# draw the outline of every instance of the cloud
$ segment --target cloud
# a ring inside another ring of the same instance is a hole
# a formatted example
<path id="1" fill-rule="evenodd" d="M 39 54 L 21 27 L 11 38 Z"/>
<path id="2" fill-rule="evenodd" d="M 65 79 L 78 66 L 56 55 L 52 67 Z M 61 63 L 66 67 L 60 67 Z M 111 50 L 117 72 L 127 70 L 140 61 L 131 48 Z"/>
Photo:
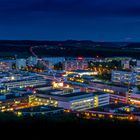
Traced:
<path id="1" fill-rule="evenodd" d="M 54 14 L 59 15 L 63 15 L 82 16 L 92 17 L 97 16 L 140 16 L 140 1 L 136 0 L 0 0 L 1 5 L 0 6 L 0 12 L 2 12 L 2 14 L 1 15 L 5 13 L 10 15 L 14 13 L 15 14 L 19 14 L 24 15 L 22 14 L 39 13 Z"/>

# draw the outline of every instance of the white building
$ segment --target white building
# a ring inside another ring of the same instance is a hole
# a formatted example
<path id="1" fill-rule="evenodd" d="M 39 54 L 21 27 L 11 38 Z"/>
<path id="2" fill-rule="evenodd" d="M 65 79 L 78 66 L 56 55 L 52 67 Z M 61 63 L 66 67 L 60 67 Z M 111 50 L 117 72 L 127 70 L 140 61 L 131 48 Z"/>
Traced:
<path id="1" fill-rule="evenodd" d="M 2 81 L 1 85 L 7 87 L 7 89 L 18 88 L 29 87 L 33 87 L 41 85 L 43 85 L 47 84 L 47 82 L 44 78 L 40 77 L 31 77 L 33 78 L 28 78 L 20 80 L 16 80 L 3 82 Z"/>
<path id="2" fill-rule="evenodd" d="M 64 67 L 64 70 L 68 71 L 71 70 L 75 70 L 79 69 L 83 70 L 88 68 L 88 61 L 82 60 L 77 60 L 79 59 L 75 60 L 67 60 L 63 63 Z"/>
<path id="3" fill-rule="evenodd" d="M 11 70 L 12 68 L 12 63 L 8 62 L 0 62 L 0 71 L 6 72 L 7 71 Z"/>
<path id="4" fill-rule="evenodd" d="M 140 60 L 137 60 L 137 66 L 140 67 Z"/>
<path id="5" fill-rule="evenodd" d="M 130 69 L 130 60 L 123 60 L 122 59 L 121 64 L 124 70 L 125 69 Z"/>
<path id="6" fill-rule="evenodd" d="M 100 107 L 101 106 L 108 105 L 109 103 L 110 98 L 109 94 L 99 92 L 93 93 L 79 92 L 75 93 L 63 94 L 62 93 L 58 94 L 51 94 L 51 93 L 49 94 L 44 92 L 42 93 L 38 93 L 36 94 L 37 98 L 39 98 L 38 100 L 43 102 L 45 99 L 46 104 L 50 102 L 50 103 L 55 105 L 59 107 L 61 107 L 65 109 L 74 110 L 80 111 L 92 108 Z"/>
<path id="7" fill-rule="evenodd" d="M 112 77 L 111 78 L 112 82 L 119 83 L 129 84 L 134 85 L 140 85 L 140 73 L 135 72 L 131 71 L 112 71 Z"/>
<path id="8" fill-rule="evenodd" d="M 56 64 L 60 62 L 64 62 L 65 60 L 65 58 L 63 57 L 46 57 L 42 59 L 46 61 L 47 61 L 49 66 L 50 67 L 51 67 Z"/>
<path id="9" fill-rule="evenodd" d="M 134 66 L 134 71 L 138 73 L 140 73 L 140 66 L 136 66 L 135 68 Z"/>
<path id="10" fill-rule="evenodd" d="M 32 66 L 36 65 L 38 61 L 37 57 L 32 57 L 32 56 L 27 59 L 27 64 L 28 66 Z"/>
<path id="11" fill-rule="evenodd" d="M 16 62 L 16 68 L 19 69 L 26 67 L 26 59 L 17 59 Z"/>

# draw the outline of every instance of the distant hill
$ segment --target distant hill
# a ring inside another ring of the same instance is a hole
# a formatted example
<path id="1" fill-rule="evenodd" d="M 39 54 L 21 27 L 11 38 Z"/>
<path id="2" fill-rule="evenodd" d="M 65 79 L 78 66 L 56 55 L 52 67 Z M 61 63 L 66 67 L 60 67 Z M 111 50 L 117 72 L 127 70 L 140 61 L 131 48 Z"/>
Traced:
<path id="1" fill-rule="evenodd" d="M 97 55 L 99 55 L 101 57 L 123 56 L 126 56 L 138 58 L 140 57 L 140 43 L 116 42 L 96 42 L 88 40 L 76 40 L 56 41 L 43 41 L 23 40 L 19 40 L 15 41 L 9 40 L 0 40 L 0 55 L 1 57 L 6 56 L 12 56 L 15 54 L 16 54 L 22 57 L 31 55 L 30 51 L 30 47 L 33 46 L 40 46 L 40 48 L 35 49 L 35 52 L 39 54 L 41 56 L 49 55 L 54 56 L 83 56 L 94 57 Z"/>

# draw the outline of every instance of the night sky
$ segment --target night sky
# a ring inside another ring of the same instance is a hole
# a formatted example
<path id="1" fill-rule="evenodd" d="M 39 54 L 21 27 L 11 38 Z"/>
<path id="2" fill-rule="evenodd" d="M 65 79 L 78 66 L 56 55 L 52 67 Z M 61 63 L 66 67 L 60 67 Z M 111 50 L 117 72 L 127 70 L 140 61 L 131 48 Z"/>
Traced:
<path id="1" fill-rule="evenodd" d="M 62 40 L 73 39 L 82 40 L 105 41 L 140 41 L 140 0 L 0 0 L 0 39 L 21 40 Z"/>

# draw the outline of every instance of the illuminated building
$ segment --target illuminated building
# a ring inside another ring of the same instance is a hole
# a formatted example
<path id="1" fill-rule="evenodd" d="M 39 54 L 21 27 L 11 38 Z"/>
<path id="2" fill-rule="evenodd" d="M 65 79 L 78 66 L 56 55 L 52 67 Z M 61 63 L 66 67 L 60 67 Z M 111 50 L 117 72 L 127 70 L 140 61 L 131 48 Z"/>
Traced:
<path id="1" fill-rule="evenodd" d="M 130 96 L 130 101 L 133 105 L 134 104 L 140 105 L 140 93 L 138 92 L 134 93 L 131 93 Z"/>
<path id="2" fill-rule="evenodd" d="M 119 84 L 108 83 L 100 82 L 90 82 L 90 84 L 91 88 L 92 88 L 98 91 L 101 91 L 114 94 L 117 93 L 126 93 L 128 90 L 128 86 Z"/>
<path id="3" fill-rule="evenodd" d="M 131 106 L 128 104 L 124 104 L 120 103 L 122 104 L 118 103 L 120 104 L 112 104 L 106 105 L 102 107 L 94 108 L 87 110 L 86 111 L 81 113 L 81 117 L 82 115 L 85 119 L 85 117 L 89 119 L 95 118 L 102 119 L 108 118 L 107 119 L 127 120 L 131 121 L 140 120 L 140 117 L 139 113 L 135 113 L 139 111 L 140 110 L 136 107 Z"/>
<path id="4" fill-rule="evenodd" d="M 41 103 L 42 102 L 43 104 L 48 103 L 50 105 L 49 103 L 51 103 L 51 105 L 56 105 L 65 109 L 76 110 L 80 111 L 81 110 L 85 110 L 91 108 L 93 108 L 106 105 L 109 104 L 109 94 L 96 92 L 97 93 L 91 93 L 81 92 L 65 94 L 64 95 L 63 91 L 49 92 L 45 92 L 45 91 L 43 92 L 39 92 L 36 94 L 36 98 L 35 100 Z"/>
<path id="5" fill-rule="evenodd" d="M 100 91 L 110 94 L 110 103 L 118 102 L 119 103 L 125 103 L 127 102 L 127 98 L 128 86 L 122 85 L 113 84 L 109 83 L 97 82 L 92 82 L 91 86 L 90 84 L 90 88 L 91 88 L 97 91 Z"/>
<path id="6" fill-rule="evenodd" d="M 75 70 L 71 71 L 72 74 L 76 74 L 81 76 L 86 75 L 98 75 L 98 72 L 96 72 L 88 70 Z"/>
<path id="7" fill-rule="evenodd" d="M 27 67 L 26 66 L 26 59 L 17 59 L 16 62 L 16 68 L 19 69 Z"/>
<path id="8" fill-rule="evenodd" d="M 130 69 L 130 60 L 123 60 L 122 59 L 121 64 L 124 70 L 125 69 Z"/>
<path id="9" fill-rule="evenodd" d="M 4 87 L 0 87 L 0 94 L 4 94 L 8 92 L 8 90 Z"/>
<path id="10" fill-rule="evenodd" d="M 40 91 L 47 90 L 51 90 L 53 88 L 52 84 L 46 84 L 44 85 L 38 85 L 34 87 L 34 89 Z"/>
<path id="11" fill-rule="evenodd" d="M 127 103 L 128 99 L 127 101 L 127 93 L 120 93 L 116 94 L 110 94 L 110 103 L 116 103 L 114 104 L 123 103 Z"/>
<path id="12" fill-rule="evenodd" d="M 54 88 L 60 88 L 64 87 L 64 83 L 62 82 L 53 82 L 52 84 Z"/>
<path id="13" fill-rule="evenodd" d="M 102 92 L 93 92 L 94 96 L 95 94 L 94 102 L 94 104 L 96 100 L 97 103 L 95 107 L 102 107 L 100 106 L 108 105 L 110 101 L 110 95 L 106 93 Z"/>
<path id="14" fill-rule="evenodd" d="M 50 68 L 51 68 L 56 64 L 60 62 L 61 62 L 61 63 L 65 61 L 65 58 L 63 57 L 44 57 L 43 60 L 45 60 L 47 63 L 49 67 Z"/>
<path id="15" fill-rule="evenodd" d="M 129 57 L 124 57 L 126 56 L 120 57 L 115 57 L 117 56 L 113 57 L 109 57 L 105 58 L 105 62 L 110 62 L 115 60 L 116 61 L 124 61 L 121 63 L 123 64 L 123 62 L 127 61 L 129 61 L 133 58 Z"/>
<path id="16" fill-rule="evenodd" d="M 28 106 L 29 100 L 29 95 L 31 94 L 21 94 L 19 95 L 15 93 L 9 93 L 1 96 L 0 107 L 0 111 L 4 112 L 5 111 L 12 111 L 17 108 L 23 107 L 23 108 Z"/>
<path id="17" fill-rule="evenodd" d="M 60 62 L 62 62 L 66 59 L 63 57 L 44 57 L 43 59 L 52 63 L 53 65 Z"/>
<path id="18" fill-rule="evenodd" d="M 140 64 L 140 60 L 137 60 L 137 65 L 139 68 Z"/>
<path id="19" fill-rule="evenodd" d="M 63 63 L 64 69 L 64 70 L 68 71 L 80 69 L 81 70 L 87 69 L 88 67 L 88 61 L 84 59 L 81 57 L 77 58 L 72 58 L 67 60 Z"/>
<path id="20" fill-rule="evenodd" d="M 129 71 L 112 71 L 112 77 L 111 78 L 112 82 L 119 83 L 127 84 L 136 85 L 140 85 L 140 73 Z"/>
<path id="21" fill-rule="evenodd" d="M 7 97 L 3 94 L 0 94 L 0 101 L 7 99 L 5 98 Z"/>
<path id="22" fill-rule="evenodd" d="M 140 66 L 136 66 L 135 68 L 134 66 L 134 71 L 138 73 L 140 73 Z"/>
<path id="23" fill-rule="evenodd" d="M 47 82 L 48 81 L 41 77 L 30 77 L 32 78 L 28 78 L 20 80 L 16 80 L 3 82 L 1 84 L 9 89 L 16 88 L 31 87 L 37 86 L 40 85 L 45 85 Z"/>
<path id="24" fill-rule="evenodd" d="M 38 116 L 42 115 L 49 116 L 62 114 L 64 111 L 64 109 L 63 108 L 48 106 L 39 106 L 35 107 L 31 107 L 23 109 L 19 109 L 15 111 L 15 114 L 20 117 L 21 116 Z"/>
<path id="25" fill-rule="evenodd" d="M 36 57 L 32 57 L 32 56 L 28 58 L 27 59 L 27 65 L 29 66 L 33 66 L 37 64 L 38 60 Z"/>
<path id="26" fill-rule="evenodd" d="M 6 72 L 7 71 L 11 70 L 12 66 L 12 63 L 8 62 L 0 62 L 0 71 Z"/>

